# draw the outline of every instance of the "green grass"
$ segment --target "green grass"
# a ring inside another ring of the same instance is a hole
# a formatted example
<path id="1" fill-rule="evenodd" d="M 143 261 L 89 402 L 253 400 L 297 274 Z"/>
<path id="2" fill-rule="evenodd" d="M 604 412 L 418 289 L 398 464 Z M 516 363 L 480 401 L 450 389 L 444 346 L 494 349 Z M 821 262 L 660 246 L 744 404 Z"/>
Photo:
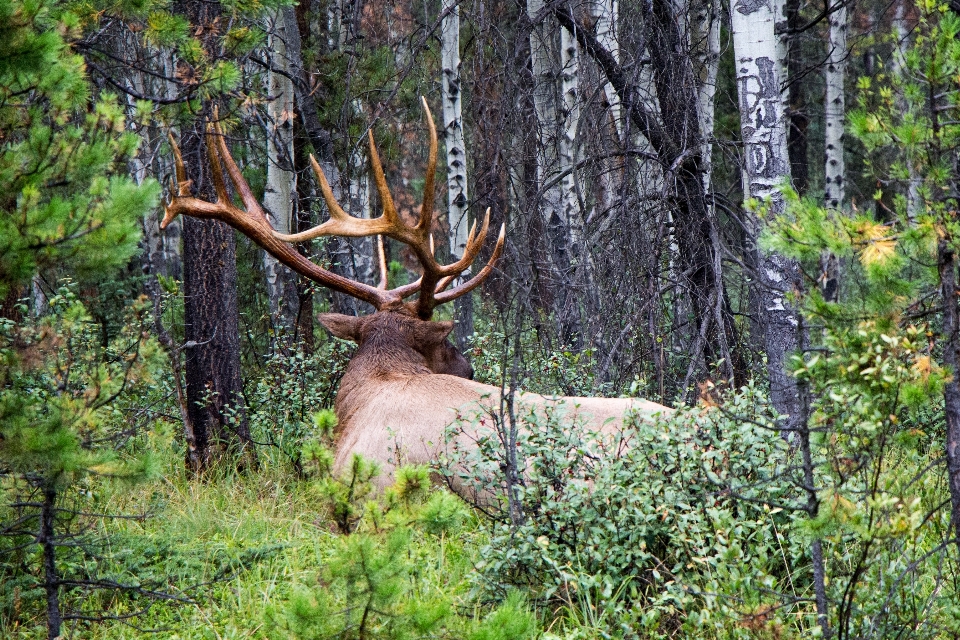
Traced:
<path id="1" fill-rule="evenodd" d="M 102 590 L 83 599 L 83 608 L 119 617 L 150 605 L 148 612 L 128 621 L 108 620 L 97 624 L 66 622 L 63 637 L 100 639 L 142 637 L 146 629 L 161 630 L 157 637 L 187 639 L 221 639 L 287 637 L 269 625 L 267 611 L 284 612 L 297 592 L 341 595 L 327 585 L 331 561 L 345 542 L 327 513 L 324 498 L 313 481 L 296 479 L 283 462 L 262 455 L 260 469 L 246 473 L 212 473 L 201 479 L 189 478 L 171 435 L 154 435 L 150 448 L 161 451 L 159 477 L 132 487 L 106 481 L 93 488 L 93 510 L 117 514 L 152 513 L 146 520 L 101 519 L 96 524 L 109 541 L 107 556 L 114 558 L 98 567 L 123 583 L 160 580 L 159 589 L 192 600 L 188 603 L 154 602 Z M 403 572 L 405 596 L 424 600 L 446 598 L 464 624 L 470 624 L 485 613 L 469 601 L 469 576 L 483 537 L 475 520 L 470 519 L 453 534 L 434 535 L 417 526 L 406 554 L 413 571 Z M 18 639 L 46 637 L 42 602 L 24 603 L 17 620 L 0 621 L 0 636 Z M 415 512 L 399 510 L 383 519 L 379 533 L 365 519 L 356 535 L 372 534 L 375 541 L 384 540 L 389 529 L 404 526 L 415 518 Z M 65 601 L 77 604 L 76 596 L 67 595 Z"/>

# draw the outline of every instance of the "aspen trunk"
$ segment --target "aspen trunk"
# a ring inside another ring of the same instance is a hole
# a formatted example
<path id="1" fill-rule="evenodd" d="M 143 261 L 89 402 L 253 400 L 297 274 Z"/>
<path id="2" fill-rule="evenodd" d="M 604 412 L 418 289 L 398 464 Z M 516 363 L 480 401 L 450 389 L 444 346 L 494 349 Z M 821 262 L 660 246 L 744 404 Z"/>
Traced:
<path id="1" fill-rule="evenodd" d="M 468 231 L 468 208 L 469 202 L 465 145 L 462 115 L 459 7 L 453 0 L 444 0 L 442 10 L 451 12 L 443 18 L 441 29 L 442 95 L 442 112 L 446 157 L 448 196 L 449 246 L 451 258 L 455 260 L 461 258 L 465 249 Z M 454 304 L 456 324 L 454 334 L 457 347 L 462 351 L 468 347 L 468 338 L 474 333 L 472 295 L 468 294 L 457 299 Z M 471 272 L 468 268 L 457 281 L 465 281 L 471 277 Z"/>
<path id="2" fill-rule="evenodd" d="M 619 42 L 617 36 L 617 17 L 619 9 L 619 0 L 596 0 L 590 4 L 593 16 L 596 21 L 596 35 L 599 42 L 616 60 L 620 61 Z M 619 97 L 611 83 L 605 81 L 603 88 L 614 127 L 618 138 L 623 135 L 622 108 Z"/>
<path id="3" fill-rule="evenodd" d="M 896 38 L 894 54 L 892 58 L 892 73 L 897 76 L 904 72 L 906 62 L 905 58 L 909 45 L 909 37 L 910 33 L 906 19 L 907 0 L 899 0 L 892 22 Z M 907 212 L 907 217 L 911 224 L 915 222 L 917 216 L 921 213 L 923 205 L 919 192 L 919 188 L 922 181 L 917 171 L 915 163 L 912 158 L 908 158 Z"/>
<path id="4" fill-rule="evenodd" d="M 782 212 L 784 204 L 777 187 L 790 177 L 785 118 L 777 60 L 778 50 L 774 27 L 776 17 L 771 4 L 740 0 L 731 6 L 731 14 L 745 160 L 742 177 L 745 198 L 771 199 L 771 214 Z M 747 248 L 753 260 L 758 282 L 752 297 L 756 327 L 762 335 L 767 356 L 772 402 L 778 411 L 794 420 L 798 414 L 798 393 L 795 380 L 786 371 L 787 357 L 797 349 L 797 319 L 793 310 L 788 307 L 785 296 L 792 288 L 800 286 L 798 265 L 774 253 L 763 253 L 756 247 L 761 221 L 755 220 L 753 229 L 748 230 L 753 248 Z"/>
<path id="5" fill-rule="evenodd" d="M 716 84 L 719 70 L 720 52 L 720 31 L 721 23 L 719 0 L 703 0 L 697 5 L 695 15 L 696 41 L 700 43 L 700 49 L 696 52 L 699 58 L 700 71 L 698 79 L 698 113 L 700 125 L 701 145 L 701 162 L 705 190 L 710 192 L 712 179 L 712 138 L 714 133 Z"/>
<path id="6" fill-rule="evenodd" d="M 842 5 L 830 16 L 829 29 L 829 52 L 826 63 L 825 76 L 826 91 L 825 106 L 825 203 L 827 207 L 839 209 L 843 205 L 845 188 L 844 179 L 844 165 L 843 134 L 845 114 L 844 90 L 847 49 L 847 7 Z"/>
<path id="7" fill-rule="evenodd" d="M 296 180 L 296 174 L 293 170 L 293 122 L 295 98 L 293 84 L 290 79 L 290 65 L 286 49 L 287 29 L 285 22 L 279 14 L 275 26 L 269 37 L 269 49 L 273 52 L 271 69 L 267 77 L 267 90 L 269 102 L 267 106 L 268 126 L 266 143 L 267 157 L 267 173 L 263 201 L 265 211 L 274 229 L 282 233 L 290 233 Z M 272 323 L 275 333 L 293 335 L 298 309 L 295 275 L 268 253 L 263 252 L 263 262 Z"/>
<path id="8" fill-rule="evenodd" d="M 539 24 L 534 24 L 530 36 L 530 52 L 534 83 L 534 104 L 538 125 L 537 184 L 540 198 L 537 204 L 546 226 L 555 278 L 554 289 L 554 306 L 561 340 L 577 349 L 583 341 L 580 313 L 574 290 L 574 274 L 575 260 L 572 256 L 571 215 L 579 216 L 579 205 L 572 173 L 577 120 L 578 63 L 577 48 L 568 30 L 559 29 L 554 20 L 546 19 Z M 544 6 L 543 0 L 529 0 L 527 6 L 529 18 L 534 19 Z M 546 187 L 555 171 L 564 176 L 552 186 Z M 572 114 L 566 110 L 571 100 L 574 106 Z M 560 82 L 558 87 L 558 58 Z"/>

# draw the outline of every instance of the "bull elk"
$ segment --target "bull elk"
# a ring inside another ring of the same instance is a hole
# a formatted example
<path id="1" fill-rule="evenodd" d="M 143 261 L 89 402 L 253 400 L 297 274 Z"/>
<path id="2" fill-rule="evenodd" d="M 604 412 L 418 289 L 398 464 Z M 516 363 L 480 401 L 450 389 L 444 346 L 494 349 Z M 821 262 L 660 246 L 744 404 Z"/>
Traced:
<path id="1" fill-rule="evenodd" d="M 319 320 L 335 337 L 355 341 L 359 345 L 344 374 L 335 402 L 339 433 L 335 467 L 342 470 L 355 452 L 382 465 L 378 482 L 383 486 L 391 481 L 396 464 L 430 464 L 443 446 L 445 430 L 460 412 L 474 412 L 500 406 L 500 388 L 473 381 L 471 366 L 447 339 L 454 323 L 431 321 L 434 308 L 472 291 L 488 277 L 504 249 L 505 229 L 502 225 L 492 254 L 485 266 L 468 281 L 450 287 L 478 256 L 488 232 L 491 211 L 487 210 L 479 230 L 473 224 L 462 258 L 446 266 L 436 262 L 431 236 L 438 137 L 426 100 L 422 100 L 429 132 L 429 154 L 419 219 L 413 227 L 401 220 L 387 185 L 372 133 L 368 133 L 371 168 L 384 213 L 376 219 L 359 219 L 348 215 L 337 202 L 318 162 L 309 158 L 331 216 L 326 222 L 299 234 L 276 233 L 230 154 L 218 123 L 207 124 L 206 139 L 217 201 L 211 203 L 191 196 L 182 157 L 172 135 L 170 139 L 176 162 L 176 177 L 161 228 L 180 214 L 219 220 L 239 230 L 293 271 L 321 285 L 369 303 L 376 311 L 371 316 L 357 317 L 331 313 L 320 314 Z M 300 254 L 291 243 L 335 235 L 353 237 L 384 235 L 410 247 L 423 271 L 418 281 L 388 290 L 383 263 L 379 287 L 353 281 L 318 266 Z M 593 428 L 618 428 L 630 409 L 647 418 L 673 411 L 663 405 L 636 399 L 548 397 L 526 393 L 519 395 L 519 403 L 538 408 L 562 404 L 570 414 L 578 414 Z M 223 175 L 224 168 L 244 208 L 233 205 Z"/>

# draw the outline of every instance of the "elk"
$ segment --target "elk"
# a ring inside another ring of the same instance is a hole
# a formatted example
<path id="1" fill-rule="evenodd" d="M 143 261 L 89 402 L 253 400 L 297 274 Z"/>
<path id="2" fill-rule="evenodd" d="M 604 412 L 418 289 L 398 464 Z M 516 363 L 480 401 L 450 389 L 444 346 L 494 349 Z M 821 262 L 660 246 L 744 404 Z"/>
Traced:
<path id="1" fill-rule="evenodd" d="M 338 436 L 335 469 L 344 469 L 355 453 L 379 463 L 382 472 L 377 481 L 382 487 L 390 483 L 397 464 L 431 464 L 443 446 L 445 431 L 459 414 L 488 410 L 500 406 L 501 388 L 472 381 L 473 368 L 448 340 L 454 323 L 430 320 L 436 307 L 471 292 L 490 275 L 503 250 L 506 228 L 502 225 L 492 254 L 484 267 L 470 279 L 451 288 L 459 276 L 468 269 L 478 255 L 489 231 L 489 208 L 478 231 L 476 223 L 471 228 L 463 257 L 445 266 L 435 261 L 431 231 L 433 220 L 437 134 L 427 102 L 422 100 L 429 133 L 429 150 L 423 200 L 417 223 L 411 226 L 400 218 L 387 184 L 372 133 L 368 132 L 371 168 L 384 212 L 379 218 L 361 219 L 348 215 L 337 202 L 323 172 L 312 155 L 310 161 L 331 217 L 315 228 L 296 234 L 276 233 L 229 152 L 219 124 L 207 123 L 206 141 L 217 200 L 211 203 L 191 196 L 183 160 L 175 141 L 170 135 L 176 166 L 176 184 L 172 184 L 161 229 L 180 214 L 220 220 L 240 231 L 295 272 L 319 284 L 371 304 L 374 313 L 361 318 L 326 312 L 317 318 L 334 336 L 356 342 L 358 347 L 343 376 L 335 402 Z M 418 281 L 388 290 L 383 255 L 379 287 L 353 281 L 318 266 L 300 254 L 291 243 L 335 235 L 351 237 L 386 236 L 409 246 L 423 269 Z M 631 409 L 647 419 L 673 411 L 662 405 L 639 399 L 553 398 L 523 392 L 518 397 L 520 404 L 542 408 L 559 404 L 597 429 L 619 428 Z M 226 189 L 224 169 L 244 207 L 235 206 Z M 464 434 L 459 444 L 469 446 L 470 435 Z"/>

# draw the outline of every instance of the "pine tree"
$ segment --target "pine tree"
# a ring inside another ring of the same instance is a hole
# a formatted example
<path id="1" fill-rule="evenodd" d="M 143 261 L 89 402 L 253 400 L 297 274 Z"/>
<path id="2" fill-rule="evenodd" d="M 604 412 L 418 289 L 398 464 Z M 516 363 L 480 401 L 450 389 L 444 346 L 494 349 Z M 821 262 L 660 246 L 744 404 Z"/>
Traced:
<path id="1" fill-rule="evenodd" d="M 76 33 L 76 19 L 49 0 L 0 0 L 0 180 L 4 186 L 0 196 L 0 297 L 16 296 L 38 271 L 87 278 L 103 277 L 129 260 L 137 248 L 139 219 L 155 203 L 158 189 L 152 180 L 138 186 L 122 175 L 137 146 L 137 137 L 125 131 L 125 117 L 113 96 L 92 97 L 81 58 L 73 53 L 65 40 Z M 49 638 L 58 638 L 64 615 L 61 599 L 66 585 L 90 581 L 64 576 L 63 556 L 83 546 L 75 536 L 78 510 L 70 506 L 71 486 L 88 475 L 139 477 L 146 471 L 142 462 L 120 463 L 110 446 L 106 416 L 114 401 L 133 384 L 147 380 L 150 345 L 143 330 L 147 314 L 142 306 L 134 311 L 134 320 L 112 345 L 103 345 L 77 296 L 66 285 L 52 298 L 49 316 L 32 320 L 22 312 L 0 322 L 0 481 L 4 499 L 0 511 L 0 537 L 5 542 L 0 579 L 5 585 L 22 581 L 44 593 Z"/>

